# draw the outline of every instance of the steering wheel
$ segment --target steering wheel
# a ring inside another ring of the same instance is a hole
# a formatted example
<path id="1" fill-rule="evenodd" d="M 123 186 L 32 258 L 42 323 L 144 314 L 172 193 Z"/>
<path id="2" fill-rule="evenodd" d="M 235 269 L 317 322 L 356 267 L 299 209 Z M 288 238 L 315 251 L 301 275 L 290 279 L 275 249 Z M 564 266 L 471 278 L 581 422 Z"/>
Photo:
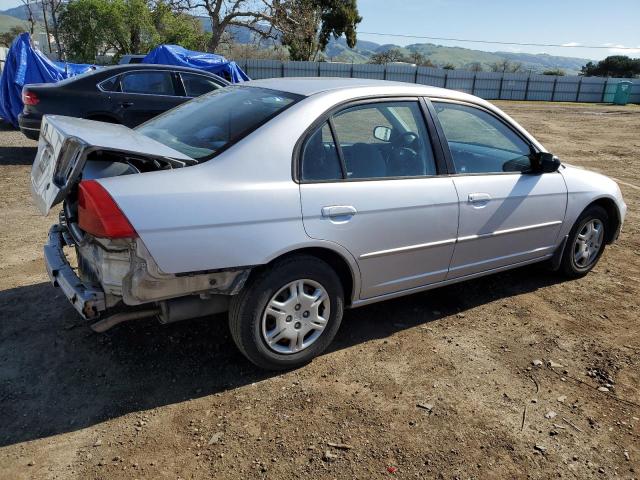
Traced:
<path id="1" fill-rule="evenodd" d="M 415 141 L 419 138 L 416 133 L 409 131 L 401 134 L 394 140 L 392 145 L 393 149 L 392 155 L 395 160 L 396 166 L 402 171 L 408 171 L 412 170 L 412 166 L 416 165 L 419 157 L 418 153 L 413 146 Z M 425 172 L 421 172 L 422 175 Z"/>

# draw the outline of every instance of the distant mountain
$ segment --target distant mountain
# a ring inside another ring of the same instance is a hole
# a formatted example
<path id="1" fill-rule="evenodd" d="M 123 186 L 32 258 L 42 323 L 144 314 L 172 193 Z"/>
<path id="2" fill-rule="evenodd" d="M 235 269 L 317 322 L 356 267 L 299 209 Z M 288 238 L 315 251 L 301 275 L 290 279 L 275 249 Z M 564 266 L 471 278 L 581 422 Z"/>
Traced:
<path id="1" fill-rule="evenodd" d="M 7 32 L 14 26 L 21 26 L 27 29 L 28 27 L 28 23 L 17 18 L 13 16 L 5 15 L 0 13 L 0 33 Z"/>
<path id="2" fill-rule="evenodd" d="M 27 7 L 24 5 L 20 5 L 0 12 L 1 15 L 11 16 L 24 21 L 27 21 L 29 17 L 29 13 Z M 31 5 L 31 10 L 35 20 L 39 22 L 42 22 L 44 18 L 42 6 L 42 2 L 32 2 Z"/>

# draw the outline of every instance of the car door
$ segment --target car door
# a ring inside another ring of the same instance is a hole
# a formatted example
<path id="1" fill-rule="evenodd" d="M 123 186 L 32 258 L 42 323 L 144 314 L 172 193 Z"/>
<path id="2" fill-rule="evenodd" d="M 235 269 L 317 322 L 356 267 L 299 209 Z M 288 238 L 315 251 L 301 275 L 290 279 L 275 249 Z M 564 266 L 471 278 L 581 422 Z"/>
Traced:
<path id="1" fill-rule="evenodd" d="M 335 242 L 348 250 L 358 262 L 361 276 L 360 298 L 364 299 L 418 287 L 444 280 L 451 260 L 458 224 L 457 195 L 451 178 L 437 175 L 436 158 L 444 168 L 441 150 L 434 150 L 426 123 L 422 104 L 417 100 L 385 99 L 343 106 L 326 118 L 321 118 L 303 141 L 298 171 L 304 227 L 309 237 Z"/>
<path id="2" fill-rule="evenodd" d="M 560 173 L 533 173 L 531 161 L 532 145 L 503 119 L 488 110 L 475 105 L 456 102 L 434 101 L 433 105 L 441 133 L 445 136 L 451 167 L 454 171 L 453 179 L 459 198 L 459 231 L 448 279 L 456 278 L 530 261 L 552 255 L 558 243 L 558 236 L 565 214 L 568 190 Z"/>
<path id="3" fill-rule="evenodd" d="M 128 71 L 121 75 L 119 92 L 112 94 L 117 115 L 121 118 L 123 124 L 130 127 L 136 126 L 188 100 L 176 91 L 173 72 L 166 70 L 144 70 Z"/>

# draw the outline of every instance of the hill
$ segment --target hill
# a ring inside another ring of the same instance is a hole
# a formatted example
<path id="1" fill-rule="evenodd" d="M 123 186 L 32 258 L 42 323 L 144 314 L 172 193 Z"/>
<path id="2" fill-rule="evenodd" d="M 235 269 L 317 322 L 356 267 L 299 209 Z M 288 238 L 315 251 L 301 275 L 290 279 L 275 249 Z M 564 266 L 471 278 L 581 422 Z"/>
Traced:
<path id="1" fill-rule="evenodd" d="M 28 23 L 15 17 L 7 15 L 0 14 L 0 33 L 8 32 L 12 27 L 17 26 L 23 26 L 24 28 L 28 28 Z"/>

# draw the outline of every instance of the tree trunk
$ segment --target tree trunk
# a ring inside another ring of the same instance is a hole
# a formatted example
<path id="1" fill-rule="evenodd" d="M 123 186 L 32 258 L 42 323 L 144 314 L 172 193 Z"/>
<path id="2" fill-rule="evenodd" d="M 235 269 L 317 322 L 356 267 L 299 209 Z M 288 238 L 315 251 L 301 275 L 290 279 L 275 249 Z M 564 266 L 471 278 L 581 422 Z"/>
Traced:
<path id="1" fill-rule="evenodd" d="M 224 28 L 219 19 L 215 18 L 211 18 L 212 33 L 209 41 L 208 50 L 213 53 L 217 50 L 220 43 L 222 39 L 224 32 Z"/>

